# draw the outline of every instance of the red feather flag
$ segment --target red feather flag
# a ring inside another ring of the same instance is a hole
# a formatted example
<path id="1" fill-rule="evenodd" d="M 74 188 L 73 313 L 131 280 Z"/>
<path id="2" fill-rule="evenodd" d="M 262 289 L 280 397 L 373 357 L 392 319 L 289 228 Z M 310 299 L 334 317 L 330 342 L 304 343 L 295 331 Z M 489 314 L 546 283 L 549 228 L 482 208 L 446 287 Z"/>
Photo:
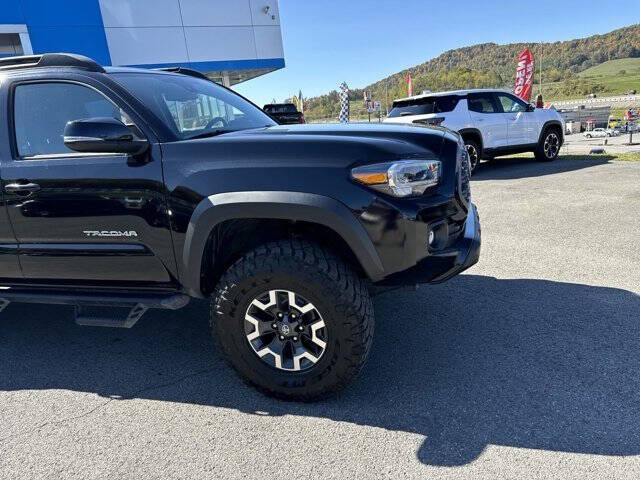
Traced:
<path id="1" fill-rule="evenodd" d="M 413 90 L 412 79 L 410 73 L 407 73 L 405 80 L 406 80 L 408 92 L 408 96 L 412 96 L 413 94 Z"/>
<path id="2" fill-rule="evenodd" d="M 534 59 L 530 49 L 525 49 L 519 54 L 515 80 L 514 93 L 528 103 L 530 101 L 534 74 Z"/>

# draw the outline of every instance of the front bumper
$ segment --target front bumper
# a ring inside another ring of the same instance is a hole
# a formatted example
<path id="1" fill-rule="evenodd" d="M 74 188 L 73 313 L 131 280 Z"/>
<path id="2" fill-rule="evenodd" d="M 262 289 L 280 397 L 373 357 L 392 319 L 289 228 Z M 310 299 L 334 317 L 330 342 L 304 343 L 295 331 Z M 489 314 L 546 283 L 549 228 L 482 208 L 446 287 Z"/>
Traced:
<path id="1" fill-rule="evenodd" d="M 481 230 L 479 218 L 475 205 L 471 203 L 466 220 L 463 234 L 454 244 L 447 248 L 430 254 L 419 261 L 413 266 L 405 270 L 393 274 L 376 284 L 378 285 L 393 286 L 414 285 L 428 283 L 441 283 L 462 272 L 477 263 L 479 259 L 481 246 Z"/>

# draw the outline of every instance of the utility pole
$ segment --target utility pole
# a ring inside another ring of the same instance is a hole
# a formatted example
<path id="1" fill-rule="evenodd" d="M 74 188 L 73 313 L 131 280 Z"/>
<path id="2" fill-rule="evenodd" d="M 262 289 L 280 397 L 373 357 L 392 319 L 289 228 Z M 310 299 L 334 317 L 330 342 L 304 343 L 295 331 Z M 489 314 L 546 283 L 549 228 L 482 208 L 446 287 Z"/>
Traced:
<path id="1" fill-rule="evenodd" d="M 388 116 L 389 111 L 388 106 L 388 78 L 386 78 L 385 81 L 385 105 L 386 115 Z"/>
<path id="2" fill-rule="evenodd" d="M 539 94 L 542 95 L 542 78 L 543 58 L 543 44 L 541 41 L 540 48 L 540 59 L 539 78 Z"/>

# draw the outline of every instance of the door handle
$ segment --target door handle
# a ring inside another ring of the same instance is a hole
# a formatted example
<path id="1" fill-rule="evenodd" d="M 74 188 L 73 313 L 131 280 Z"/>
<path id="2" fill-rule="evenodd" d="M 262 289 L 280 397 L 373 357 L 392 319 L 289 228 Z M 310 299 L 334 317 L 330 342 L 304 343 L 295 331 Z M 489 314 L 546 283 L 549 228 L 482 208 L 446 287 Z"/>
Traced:
<path id="1" fill-rule="evenodd" d="M 6 193 L 25 194 L 30 194 L 39 191 L 41 188 L 39 184 L 33 183 L 14 183 L 10 184 L 6 184 L 4 188 Z"/>

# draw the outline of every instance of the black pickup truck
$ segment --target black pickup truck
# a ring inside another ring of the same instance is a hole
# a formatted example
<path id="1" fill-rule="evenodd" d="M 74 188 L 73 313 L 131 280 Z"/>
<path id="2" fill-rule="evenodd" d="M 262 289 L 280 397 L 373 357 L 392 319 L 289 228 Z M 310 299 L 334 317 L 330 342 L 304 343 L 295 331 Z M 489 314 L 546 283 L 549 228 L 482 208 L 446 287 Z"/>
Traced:
<path id="1" fill-rule="evenodd" d="M 0 59 L 0 170 L 3 206 L 0 210 L 0 311 L 13 301 L 73 305 L 78 325 L 130 327 L 150 308 L 179 309 L 192 298 L 211 300 L 211 331 L 226 359 L 245 379 L 265 393 L 284 399 L 311 400 L 327 396 L 345 386 L 361 370 L 371 346 L 374 318 L 369 289 L 442 282 L 478 262 L 480 247 L 480 221 L 470 197 L 469 164 L 461 138 L 456 133 L 437 127 L 378 125 L 315 125 L 279 126 L 252 103 L 194 71 L 179 68 L 163 71 L 102 67 L 87 58 L 66 53 Z M 122 317 L 97 315 L 98 307 L 125 307 Z"/>
<path id="2" fill-rule="evenodd" d="M 304 113 L 298 111 L 296 107 L 293 103 L 285 103 L 281 104 L 268 104 L 263 107 L 263 111 L 268 114 L 280 124 L 282 125 L 295 124 L 301 124 L 305 123 Z"/>

